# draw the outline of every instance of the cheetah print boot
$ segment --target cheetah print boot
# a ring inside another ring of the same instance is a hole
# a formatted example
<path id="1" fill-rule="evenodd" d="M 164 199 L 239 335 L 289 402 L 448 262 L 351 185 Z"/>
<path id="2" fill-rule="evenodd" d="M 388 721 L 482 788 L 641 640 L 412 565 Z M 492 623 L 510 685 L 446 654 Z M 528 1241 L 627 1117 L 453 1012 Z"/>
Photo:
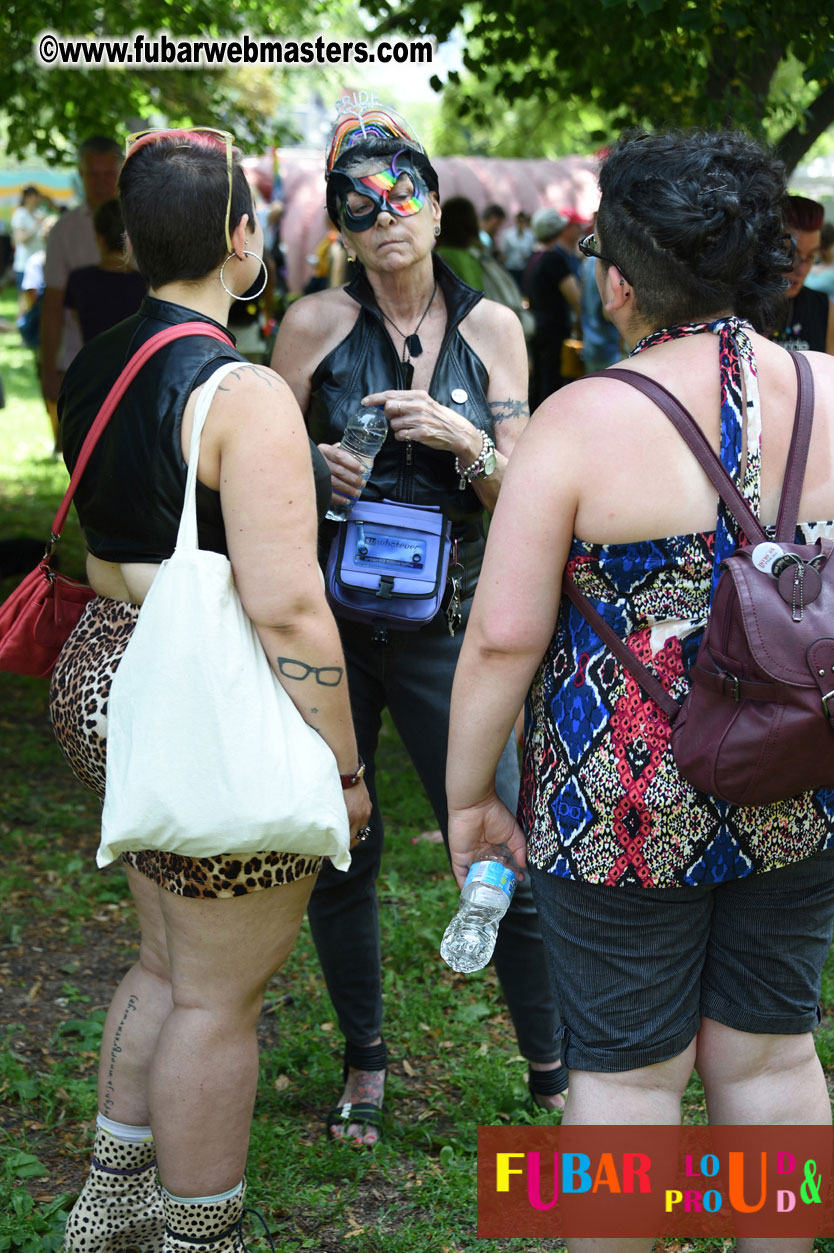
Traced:
<path id="1" fill-rule="evenodd" d="M 187 1202 L 176 1200 L 163 1190 L 162 1194 L 165 1218 L 165 1233 L 163 1253 L 245 1253 L 248 1249 L 241 1232 L 245 1183 L 243 1188 L 233 1196 L 222 1200 Z"/>
<path id="2" fill-rule="evenodd" d="M 156 1176 L 155 1148 L 152 1139 L 137 1143 L 121 1141 L 99 1126 L 96 1133 L 90 1172 L 66 1225 L 64 1253 L 162 1253 L 164 1224 L 161 1192 Z"/>

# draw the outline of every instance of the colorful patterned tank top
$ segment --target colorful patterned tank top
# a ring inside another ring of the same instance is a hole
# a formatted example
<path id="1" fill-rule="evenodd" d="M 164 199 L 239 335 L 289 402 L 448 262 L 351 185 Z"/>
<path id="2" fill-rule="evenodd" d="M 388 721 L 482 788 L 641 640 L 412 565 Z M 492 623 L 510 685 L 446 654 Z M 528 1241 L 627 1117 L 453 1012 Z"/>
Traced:
<path id="1" fill-rule="evenodd" d="M 562 877 L 614 886 L 625 883 L 664 888 L 717 883 L 782 866 L 834 845 L 834 788 L 806 794 L 766 807 L 736 807 L 699 792 L 679 776 L 671 751 L 668 719 L 606 648 L 579 612 L 564 598 L 553 638 L 530 689 L 518 819 L 527 839 L 530 864 Z M 687 694 L 689 669 L 697 654 L 720 561 L 737 547 L 737 525 L 721 501 L 715 531 L 625 544 L 599 545 L 573 538 L 567 569 L 601 615 L 679 701 Z M 718 335 L 721 385 L 721 461 L 758 515 L 760 502 L 761 422 L 755 360 L 747 323 L 733 318 L 672 329 L 641 340 L 634 353 L 663 340 L 707 331 Z M 799 525 L 796 539 L 810 544 L 821 534 L 834 537 L 834 522 Z M 743 404 L 747 415 L 746 465 L 742 475 Z"/>

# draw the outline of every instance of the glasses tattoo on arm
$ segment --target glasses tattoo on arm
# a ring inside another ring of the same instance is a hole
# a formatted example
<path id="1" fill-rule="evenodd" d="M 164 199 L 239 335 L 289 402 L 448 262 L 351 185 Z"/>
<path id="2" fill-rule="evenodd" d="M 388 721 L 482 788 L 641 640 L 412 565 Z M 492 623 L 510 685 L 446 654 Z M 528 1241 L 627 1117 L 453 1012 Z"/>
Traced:
<path id="1" fill-rule="evenodd" d="M 344 670 L 340 667 L 315 667 L 296 659 L 278 657 L 276 660 L 280 674 L 284 677 L 297 681 L 302 681 L 306 679 L 312 674 L 319 685 L 330 687 L 338 686 L 341 682 Z"/>

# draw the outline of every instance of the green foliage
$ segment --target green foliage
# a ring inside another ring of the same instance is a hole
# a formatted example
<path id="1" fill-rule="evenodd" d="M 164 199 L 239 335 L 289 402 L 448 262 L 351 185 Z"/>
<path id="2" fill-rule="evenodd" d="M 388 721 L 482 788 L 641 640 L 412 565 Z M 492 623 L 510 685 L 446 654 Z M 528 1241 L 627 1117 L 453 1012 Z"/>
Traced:
<path id="1" fill-rule="evenodd" d="M 626 125 L 740 125 L 763 134 L 771 118 L 787 115 L 780 138 L 791 166 L 834 119 L 834 18 L 811 0 L 795 0 L 788 5 L 772 0 L 752 7 L 744 0 L 607 0 L 593 7 L 580 0 L 558 0 L 546 6 L 531 0 L 500 7 L 486 0 L 465 9 L 455 0 L 422 0 L 404 5 L 388 0 L 371 0 L 371 8 L 385 26 L 445 38 L 464 23 L 464 77 L 448 76 L 455 104 L 467 125 L 487 130 L 491 124 L 502 135 L 501 107 L 517 108 L 522 101 L 534 101 L 554 132 L 569 124 L 577 104 L 591 110 L 614 134 Z M 774 88 L 774 75 L 788 56 L 802 71 L 801 89 L 790 99 Z M 528 151 L 528 131 L 521 130 L 517 141 Z"/>
<path id="2" fill-rule="evenodd" d="M 499 71 L 489 66 L 478 79 L 470 73 L 453 78 L 443 86 L 438 109 L 434 111 L 429 128 L 418 130 L 426 139 L 429 151 L 437 155 L 468 153 L 494 157 L 538 157 L 554 159 L 575 153 L 591 152 L 608 142 L 617 130 L 609 113 L 579 97 L 566 97 L 544 82 L 539 97 L 519 97 L 499 103 Z"/>
<path id="3" fill-rule="evenodd" d="M 21 158 L 33 150 L 51 159 L 71 164 L 78 141 L 91 134 L 122 134 L 150 125 L 217 124 L 232 130 L 242 147 L 250 149 L 289 141 L 294 137 L 287 116 L 287 103 L 304 98 L 310 89 L 341 82 L 332 71 L 305 66 L 300 71 L 276 66 L 168 68 L 131 67 L 43 68 L 34 57 L 38 36 L 47 31 L 62 37 L 118 39 L 143 31 L 151 41 L 163 31 L 170 39 L 236 37 L 299 38 L 322 31 L 337 37 L 344 31 L 356 38 L 364 29 L 355 0 L 319 0 L 311 5 L 299 0 L 281 0 L 280 5 L 263 5 L 257 0 L 194 0 L 176 4 L 171 0 L 129 0 L 117 9 L 103 7 L 95 0 L 50 0 L 34 6 L 25 0 L 7 0 L 0 60 L 0 115 L 6 123 L 8 153 Z"/>
<path id="4" fill-rule="evenodd" d="M 21 1150 L 10 1150 L 3 1154 L 2 1174 L 0 1178 L 0 1253 L 8 1250 L 17 1253 L 50 1253 L 61 1248 L 64 1226 L 67 1214 L 69 1198 L 62 1194 L 46 1205 L 38 1207 L 23 1185 L 26 1181 L 47 1175 L 46 1169 L 34 1155 Z"/>
<path id="5" fill-rule="evenodd" d="M 69 1197 L 62 1195 L 44 1206 L 37 1207 L 31 1196 L 21 1187 L 10 1187 L 3 1182 L 0 1186 L 0 1253 L 8 1250 L 14 1253 L 52 1253 L 62 1248 L 64 1227 L 68 1213 Z"/>
<path id="6" fill-rule="evenodd" d="M 84 1051 L 96 1050 L 100 1047 L 105 1017 L 105 1010 L 96 1010 L 88 1018 L 68 1020 L 59 1027 L 59 1034 L 65 1036 L 73 1036 L 80 1047 Z"/>

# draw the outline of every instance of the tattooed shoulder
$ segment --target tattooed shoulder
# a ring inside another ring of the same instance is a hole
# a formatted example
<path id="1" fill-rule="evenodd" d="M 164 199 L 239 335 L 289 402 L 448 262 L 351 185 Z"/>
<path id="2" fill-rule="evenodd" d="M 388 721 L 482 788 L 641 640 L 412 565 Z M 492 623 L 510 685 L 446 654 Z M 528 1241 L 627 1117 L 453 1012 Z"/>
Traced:
<path id="1" fill-rule="evenodd" d="M 266 366 L 245 362 L 241 362 L 237 368 L 227 378 L 239 381 L 245 377 L 250 377 L 254 374 L 256 378 L 265 383 L 273 390 L 280 388 L 282 381 L 277 374 Z M 217 387 L 219 391 L 229 390 L 226 380 Z"/>

